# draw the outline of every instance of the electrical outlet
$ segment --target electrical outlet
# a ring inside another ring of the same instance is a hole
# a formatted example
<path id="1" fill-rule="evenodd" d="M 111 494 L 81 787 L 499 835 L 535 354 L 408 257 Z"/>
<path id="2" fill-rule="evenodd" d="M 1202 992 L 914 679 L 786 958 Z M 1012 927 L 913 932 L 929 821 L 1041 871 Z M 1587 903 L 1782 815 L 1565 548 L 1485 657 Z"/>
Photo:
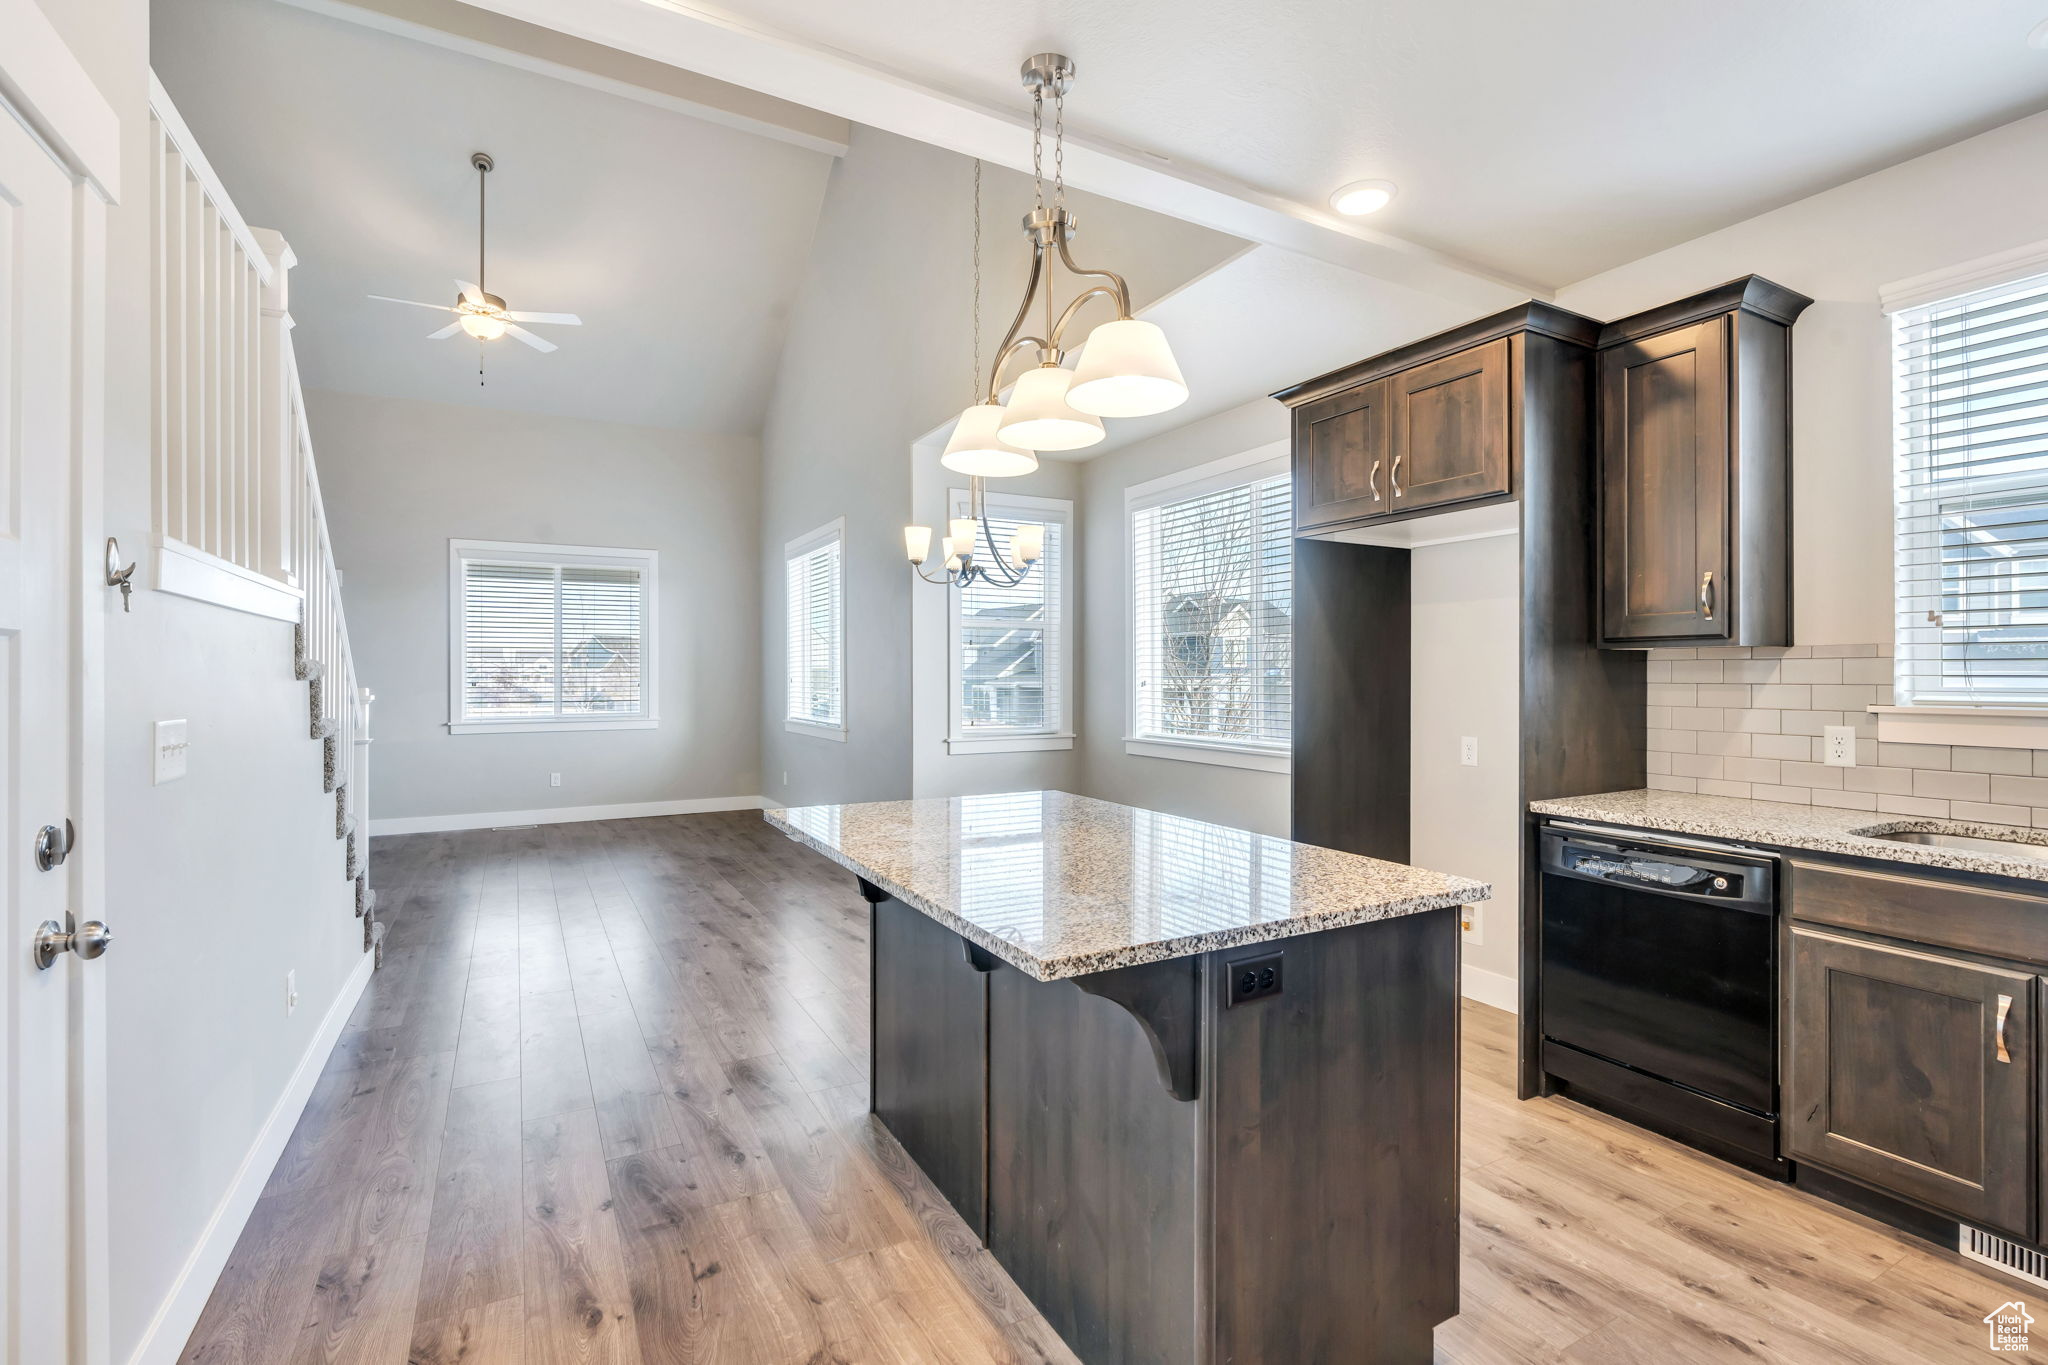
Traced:
<path id="1" fill-rule="evenodd" d="M 1847 725 L 1832 725 L 1823 728 L 1825 764 L 1829 766 L 1853 767 L 1857 765 L 1855 727 Z"/>
<path id="2" fill-rule="evenodd" d="M 298 1000 L 298 993 L 296 987 L 296 969 L 287 971 L 286 978 L 286 1005 L 288 1017 L 294 1013 Z"/>
<path id="3" fill-rule="evenodd" d="M 553 788 L 559 788 L 562 784 L 562 774 L 558 772 L 550 772 L 549 777 L 549 785 Z"/>
<path id="4" fill-rule="evenodd" d="M 1461 913 L 1461 925 L 1465 941 L 1473 946 L 1484 945 L 1484 905 L 1474 904 L 1463 906 Z"/>
<path id="5" fill-rule="evenodd" d="M 1277 952 L 1226 963 L 1224 968 L 1229 982 L 1229 990 L 1226 1008 L 1280 994 L 1284 985 L 1284 953 Z"/>
<path id="6" fill-rule="evenodd" d="M 1478 739 L 1473 736 L 1463 736 L 1460 741 L 1460 763 L 1465 766 L 1478 766 Z"/>

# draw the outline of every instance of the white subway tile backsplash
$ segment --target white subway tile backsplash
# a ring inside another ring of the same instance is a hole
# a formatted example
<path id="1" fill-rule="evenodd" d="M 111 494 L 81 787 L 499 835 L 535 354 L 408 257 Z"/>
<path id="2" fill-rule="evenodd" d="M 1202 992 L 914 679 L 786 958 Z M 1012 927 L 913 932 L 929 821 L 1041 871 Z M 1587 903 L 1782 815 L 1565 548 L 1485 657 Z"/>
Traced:
<path id="1" fill-rule="evenodd" d="M 1952 819 L 1979 821 L 2001 824 L 2027 825 L 2031 822 L 2029 808 L 2015 805 L 1981 803 L 1966 801 L 1951 801 L 1950 815 Z"/>
<path id="2" fill-rule="evenodd" d="M 1757 757 L 1796 760 L 1803 761 L 1811 757 L 1812 746 L 1819 741 L 1803 735 L 1759 734 L 1750 737 L 1752 744 L 1751 752 Z"/>
<path id="3" fill-rule="evenodd" d="M 1752 689 L 1751 705 L 1756 707 L 1805 710 L 1812 709 L 1812 687 L 1805 685 L 1790 685 L 1781 683 L 1756 685 Z"/>
<path id="4" fill-rule="evenodd" d="M 1913 795 L 1951 800 L 1985 802 L 1991 799 L 1992 776 L 1982 773 L 1960 772 L 1932 769 L 1914 769 Z M 2033 782 L 2040 779 L 2027 778 L 2018 780 Z"/>
<path id="5" fill-rule="evenodd" d="M 1844 681 L 1842 660 L 1836 659 L 1807 659 L 1803 660 L 1787 660 L 1780 666 L 1781 681 L 1793 684 L 1837 684 Z"/>
<path id="6" fill-rule="evenodd" d="M 1817 804 L 1850 809 L 2048 827 L 2048 752 L 1985 747 L 1878 743 L 1876 719 L 1866 708 L 1891 703 L 1894 664 L 1890 645 L 1832 645 L 1776 648 L 1704 647 L 1649 651 L 1646 756 L 1647 780 L 1651 788 Z M 1857 736 L 1855 767 L 1828 766 L 1821 732 L 1830 725 L 1852 725 Z"/>

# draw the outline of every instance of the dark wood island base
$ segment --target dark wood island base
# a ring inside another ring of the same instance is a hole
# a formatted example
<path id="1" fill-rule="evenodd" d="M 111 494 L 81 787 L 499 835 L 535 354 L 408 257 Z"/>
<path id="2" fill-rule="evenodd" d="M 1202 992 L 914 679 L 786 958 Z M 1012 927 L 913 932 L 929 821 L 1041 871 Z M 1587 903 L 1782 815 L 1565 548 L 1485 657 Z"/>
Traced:
<path id="1" fill-rule="evenodd" d="M 1458 910 L 1443 908 L 1051 981 L 1037 980 L 862 879 L 871 906 L 872 1108 L 1078 1356 L 1089 1365 L 1356 1365 L 1431 1360 L 1433 1327 L 1458 1312 Z M 1232 984 L 1250 971 L 1253 995 L 1232 1005 Z"/>

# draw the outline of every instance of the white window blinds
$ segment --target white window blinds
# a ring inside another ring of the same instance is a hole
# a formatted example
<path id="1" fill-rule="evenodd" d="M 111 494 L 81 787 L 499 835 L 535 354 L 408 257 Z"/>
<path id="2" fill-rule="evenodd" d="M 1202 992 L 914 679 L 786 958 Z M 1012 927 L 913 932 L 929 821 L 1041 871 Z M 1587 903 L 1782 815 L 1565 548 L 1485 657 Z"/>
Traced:
<path id="1" fill-rule="evenodd" d="M 453 725 L 483 728 L 496 724 L 621 722 L 653 720 L 651 607 L 655 552 L 459 541 L 450 547 L 454 594 Z"/>
<path id="2" fill-rule="evenodd" d="M 1133 507 L 1134 738 L 1174 740 L 1284 753 L 1290 744 L 1292 511 L 1290 479 L 1282 473 Z"/>
<path id="3" fill-rule="evenodd" d="M 786 547 L 787 635 L 786 643 L 787 697 L 786 720 L 794 724 L 830 730 L 844 731 L 844 639 L 843 524 L 836 522 Z"/>
<path id="4" fill-rule="evenodd" d="M 1027 523 L 1044 527 L 1042 557 L 1021 584 L 1008 588 L 979 581 L 955 593 L 956 736 L 1053 735 L 1066 731 L 1067 627 L 1065 604 L 1068 512 L 1047 507 L 1027 506 L 991 494 L 987 496 L 988 528 L 977 526 L 976 559 L 993 567 L 989 530 L 1013 569 L 1008 550 L 1016 530 Z M 967 516 L 965 494 L 956 496 L 954 516 Z"/>
<path id="5" fill-rule="evenodd" d="M 1897 484 L 1897 699 L 1900 704 L 2014 706 L 2048 706 L 2048 275 L 2036 277 L 1894 312 Z"/>

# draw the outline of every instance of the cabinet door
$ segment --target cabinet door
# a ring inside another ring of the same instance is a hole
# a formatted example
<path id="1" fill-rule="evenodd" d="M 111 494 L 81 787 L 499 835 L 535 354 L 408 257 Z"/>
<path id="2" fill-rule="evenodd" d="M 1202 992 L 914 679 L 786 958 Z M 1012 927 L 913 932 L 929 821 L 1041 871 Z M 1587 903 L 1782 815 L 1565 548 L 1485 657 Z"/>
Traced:
<path id="1" fill-rule="evenodd" d="M 2033 975 L 1794 927 L 1793 937 L 1791 1058 L 1785 1100 L 1788 1154 L 1971 1222 L 2028 1239 L 2033 1233 L 2035 1130 L 2032 1087 L 2035 1065 Z"/>
<path id="2" fill-rule="evenodd" d="M 1604 628 L 1608 641 L 1729 638 L 1731 631 L 1729 389 L 1726 316 L 1612 347 L 1600 353 L 1600 422 Z"/>
<path id="3" fill-rule="evenodd" d="M 1295 416 L 1295 487 L 1297 531 L 1364 519 L 1385 513 L 1391 507 L 1387 481 L 1391 455 L 1388 449 L 1387 380 L 1378 380 L 1303 406 Z"/>
<path id="4" fill-rule="evenodd" d="M 1510 339 L 1502 338 L 1392 376 L 1393 459 L 1389 471 L 1390 512 L 1407 512 L 1509 492 L 1511 487 Z"/>

